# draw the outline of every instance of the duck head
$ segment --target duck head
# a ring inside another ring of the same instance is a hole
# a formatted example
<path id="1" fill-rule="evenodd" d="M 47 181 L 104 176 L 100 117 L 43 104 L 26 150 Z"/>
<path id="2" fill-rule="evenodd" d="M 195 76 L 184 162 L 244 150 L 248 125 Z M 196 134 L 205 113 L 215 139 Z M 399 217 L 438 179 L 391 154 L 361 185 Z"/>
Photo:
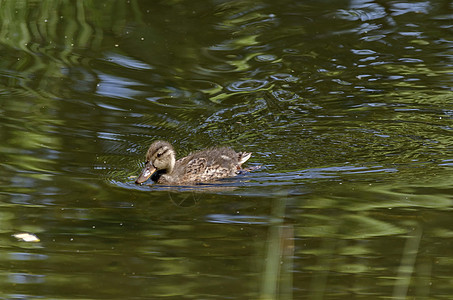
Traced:
<path id="1" fill-rule="evenodd" d="M 173 148 L 169 142 L 163 141 L 156 141 L 152 143 L 147 152 L 145 166 L 140 174 L 134 183 L 140 184 L 144 182 L 150 178 L 156 171 L 161 171 L 168 174 L 172 173 L 175 165 L 175 153 Z"/>

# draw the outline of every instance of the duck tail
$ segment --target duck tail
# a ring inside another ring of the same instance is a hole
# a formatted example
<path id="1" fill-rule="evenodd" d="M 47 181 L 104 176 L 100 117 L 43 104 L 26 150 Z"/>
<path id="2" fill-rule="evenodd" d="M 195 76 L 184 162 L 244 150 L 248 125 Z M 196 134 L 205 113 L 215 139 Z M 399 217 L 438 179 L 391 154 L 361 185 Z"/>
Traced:
<path id="1" fill-rule="evenodd" d="M 252 153 L 244 152 L 239 152 L 238 155 L 238 163 L 240 167 L 243 163 L 244 163 L 251 157 Z"/>

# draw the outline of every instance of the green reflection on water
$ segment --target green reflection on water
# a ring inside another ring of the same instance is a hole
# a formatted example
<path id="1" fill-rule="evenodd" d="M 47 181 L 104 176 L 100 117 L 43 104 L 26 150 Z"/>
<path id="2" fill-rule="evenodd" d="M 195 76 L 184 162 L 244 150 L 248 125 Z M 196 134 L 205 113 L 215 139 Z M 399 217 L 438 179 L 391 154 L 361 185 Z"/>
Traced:
<path id="1" fill-rule="evenodd" d="M 451 296 L 451 152 L 452 108 L 448 56 L 452 44 L 440 38 L 452 21 L 444 16 L 442 1 L 405 3 L 351 3 L 349 8 L 340 3 L 323 3 L 232 1 L 223 3 L 187 2 L 154 3 L 142 1 L 6 1 L 1 2 L 0 46 L 3 60 L 0 64 L 0 138 L 0 196 L 2 235 L 0 295 L 6 298 L 88 298 L 92 299 L 209 298 L 285 299 L 445 297 Z M 249 163 L 262 165 L 262 169 L 232 180 L 207 186 L 179 188 L 135 185 L 129 176 L 136 173 L 150 140 L 158 138 L 170 139 L 181 154 L 222 143 L 255 154 Z M 19 230 L 37 234 L 42 242 L 30 245 L 10 237 Z"/>

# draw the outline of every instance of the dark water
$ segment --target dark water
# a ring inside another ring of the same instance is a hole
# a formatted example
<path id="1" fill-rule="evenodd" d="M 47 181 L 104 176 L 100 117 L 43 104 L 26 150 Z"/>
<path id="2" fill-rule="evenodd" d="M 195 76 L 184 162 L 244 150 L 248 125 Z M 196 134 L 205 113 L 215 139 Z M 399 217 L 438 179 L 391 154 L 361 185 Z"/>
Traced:
<path id="1" fill-rule="evenodd" d="M 453 293 L 453 170 L 453 4 L 449 1 L 80 1 L 0 1 L 0 224 L 0 299 L 407 299 L 448 299 Z M 263 166 L 257 171 L 216 183 L 178 188 L 153 185 L 136 186 L 133 182 L 141 167 L 147 147 L 155 138 L 171 141 L 180 155 L 215 145 L 229 145 L 238 150 L 254 152 L 248 166 Z M 38 235 L 40 243 L 21 242 L 11 235 L 23 232 Z"/>

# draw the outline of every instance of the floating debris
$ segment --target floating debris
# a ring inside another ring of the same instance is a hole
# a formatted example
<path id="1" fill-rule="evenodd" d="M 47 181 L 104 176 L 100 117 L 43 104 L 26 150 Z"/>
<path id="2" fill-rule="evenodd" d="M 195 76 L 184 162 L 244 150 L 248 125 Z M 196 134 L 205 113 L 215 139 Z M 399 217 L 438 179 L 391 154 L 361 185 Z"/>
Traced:
<path id="1" fill-rule="evenodd" d="M 28 233 L 18 233 L 11 236 L 13 236 L 19 240 L 21 241 L 28 242 L 40 242 L 40 240 L 36 235 Z"/>

